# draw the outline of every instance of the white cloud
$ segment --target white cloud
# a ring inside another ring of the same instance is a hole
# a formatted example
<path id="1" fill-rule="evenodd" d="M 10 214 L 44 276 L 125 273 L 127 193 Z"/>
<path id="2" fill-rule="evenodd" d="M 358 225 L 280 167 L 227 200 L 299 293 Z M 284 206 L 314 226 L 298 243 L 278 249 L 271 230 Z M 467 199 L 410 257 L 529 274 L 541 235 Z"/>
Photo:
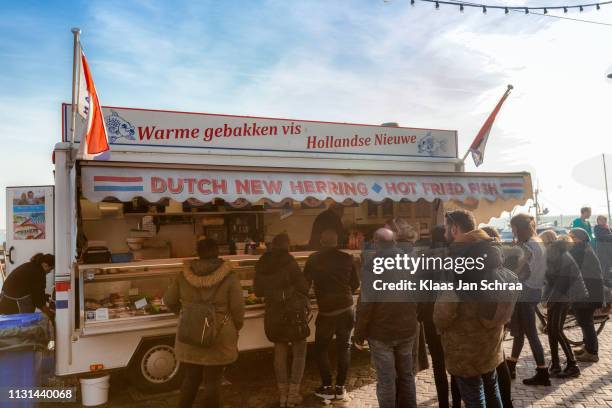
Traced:
<path id="1" fill-rule="evenodd" d="M 573 165 L 604 150 L 612 152 L 609 108 L 612 104 L 612 81 L 604 78 L 612 69 L 612 55 L 608 52 L 612 39 L 612 28 L 517 13 L 505 14 L 491 10 L 485 16 L 478 10 L 467 10 L 462 14 L 450 6 L 436 11 L 423 2 L 412 8 L 408 2 L 290 2 L 273 0 L 260 3 L 231 4 L 216 2 L 177 4 L 146 2 L 139 4 L 119 2 L 89 3 L 88 16 L 94 21 L 82 35 L 103 104 L 367 123 L 397 121 L 406 126 L 458 129 L 462 154 L 509 83 L 516 86 L 498 118 L 490 138 L 484 165 L 478 170 L 491 171 L 532 171 L 553 211 L 569 213 L 584 204 L 590 203 L 598 213 L 606 206 L 600 193 L 580 186 L 570 177 Z M 42 98 L 28 96 L 0 99 L 0 130 L 3 140 L 10 140 L 10 158 L 3 162 L 2 184 L 45 183 L 49 181 L 48 154 L 59 133 L 59 101 L 69 93 L 47 88 Z M 18 166 L 26 153 L 19 140 L 36 140 L 36 149 L 26 151 L 32 167 L 17 175 L 7 166 Z M 612 8 L 603 6 L 600 12 L 575 13 L 571 16 L 612 22 Z M 41 71 L 41 84 L 54 81 Z"/>

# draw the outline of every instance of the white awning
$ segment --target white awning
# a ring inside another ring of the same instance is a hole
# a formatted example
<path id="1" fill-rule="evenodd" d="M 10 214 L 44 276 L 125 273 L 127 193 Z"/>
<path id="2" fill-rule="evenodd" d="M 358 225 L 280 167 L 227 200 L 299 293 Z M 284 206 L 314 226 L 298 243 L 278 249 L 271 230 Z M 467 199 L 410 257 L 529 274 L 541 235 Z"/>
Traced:
<path id="1" fill-rule="evenodd" d="M 529 173 L 471 173 L 385 174 L 377 173 L 339 174 L 291 172 L 212 170 L 198 168 L 184 169 L 100 166 L 90 165 L 83 167 L 81 173 L 82 193 L 85 198 L 93 202 L 98 202 L 111 197 L 125 202 L 139 196 L 153 203 L 168 198 L 180 202 L 193 199 L 203 202 L 209 202 L 215 199 L 222 199 L 230 203 L 247 201 L 253 203 L 262 201 L 279 203 L 288 199 L 299 201 L 332 199 L 337 202 L 361 202 L 368 200 L 379 202 L 385 199 L 415 201 L 421 199 L 463 202 L 507 200 L 513 202 L 524 202 L 531 197 L 531 184 Z"/>

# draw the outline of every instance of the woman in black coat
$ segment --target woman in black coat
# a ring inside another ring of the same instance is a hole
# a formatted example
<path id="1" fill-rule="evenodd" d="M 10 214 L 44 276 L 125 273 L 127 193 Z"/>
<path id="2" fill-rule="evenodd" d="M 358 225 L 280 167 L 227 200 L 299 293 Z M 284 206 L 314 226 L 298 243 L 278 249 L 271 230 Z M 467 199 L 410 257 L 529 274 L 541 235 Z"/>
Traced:
<path id="1" fill-rule="evenodd" d="M 570 251 L 572 256 L 578 265 L 588 293 L 588 297 L 583 301 L 573 303 L 573 307 L 576 319 L 583 332 L 584 344 L 584 348 L 576 352 L 578 361 L 589 362 L 596 362 L 599 360 L 598 355 L 598 342 L 597 335 L 594 324 L 594 314 L 597 309 L 602 307 L 604 302 L 604 285 L 602 269 L 599 261 L 589 241 L 589 235 L 582 229 L 576 228 L 571 230 L 570 234 L 575 243 Z"/>
<path id="2" fill-rule="evenodd" d="M 38 253 L 32 257 L 30 261 L 21 265 L 8 275 L 2 287 L 2 291 L 0 294 L 0 315 L 16 314 L 23 313 L 33 313 L 38 308 L 52 320 L 53 318 L 53 312 L 48 308 L 45 294 L 46 282 L 46 274 L 53 270 L 55 260 L 53 255 Z"/>
<path id="3" fill-rule="evenodd" d="M 306 350 L 306 338 L 299 340 L 290 340 L 282 319 L 279 315 L 278 296 L 284 296 L 292 292 L 297 292 L 304 296 L 307 303 L 309 286 L 299 266 L 289 251 L 290 242 L 287 234 L 283 233 L 273 238 L 271 250 L 263 255 L 257 262 L 255 268 L 254 288 L 256 296 L 264 298 L 266 306 L 264 318 L 264 325 L 268 339 L 274 343 L 274 366 L 279 390 L 281 407 L 292 407 L 301 403 L 300 386 L 305 366 Z M 291 373 L 288 377 L 288 357 L 290 346 L 292 350 L 293 360 L 291 366 Z"/>
<path id="4" fill-rule="evenodd" d="M 551 355 L 551 366 L 549 370 L 550 376 L 564 378 L 575 377 L 580 374 L 574 354 L 568 341 L 562 334 L 563 329 L 570 303 L 584 297 L 586 293 L 578 265 L 569 253 L 570 241 L 559 239 L 550 242 L 547 246 L 547 258 L 546 283 L 543 297 L 547 304 L 548 328 L 548 337 Z M 566 368 L 561 371 L 558 349 L 560 344 L 566 358 Z M 554 231 L 546 231 L 550 235 Z"/>

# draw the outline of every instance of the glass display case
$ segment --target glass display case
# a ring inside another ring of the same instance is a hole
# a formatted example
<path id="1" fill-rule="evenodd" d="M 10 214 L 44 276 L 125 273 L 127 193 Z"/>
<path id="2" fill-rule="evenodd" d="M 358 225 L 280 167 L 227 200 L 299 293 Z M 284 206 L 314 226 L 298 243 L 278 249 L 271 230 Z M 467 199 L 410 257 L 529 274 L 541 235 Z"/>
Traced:
<path id="1" fill-rule="evenodd" d="M 122 327 L 134 327 L 140 329 L 139 325 L 131 326 L 136 323 L 145 321 L 176 320 L 175 316 L 163 303 L 162 298 L 165 291 L 175 277 L 182 269 L 182 263 L 177 261 L 167 262 L 154 260 L 147 262 L 138 262 L 119 264 L 109 264 L 83 265 L 79 266 L 79 282 L 80 326 L 84 331 L 95 328 L 99 330 L 105 327 L 115 329 Z"/>
<path id="2" fill-rule="evenodd" d="M 84 334 L 112 331 L 137 330 L 149 327 L 157 327 L 176 323 L 176 316 L 163 303 L 163 295 L 174 279 L 183 269 L 185 259 L 170 259 L 166 260 L 154 260 L 126 263 L 79 265 L 79 281 L 80 327 Z M 253 286 L 254 265 L 257 257 L 250 256 L 254 259 L 242 259 L 230 260 L 236 273 L 240 276 L 247 311 L 262 308 L 263 300 L 255 296 Z"/>
<path id="3" fill-rule="evenodd" d="M 163 295 L 174 279 L 183 269 L 185 262 L 192 258 L 176 258 L 120 263 L 79 265 L 78 286 L 78 308 L 79 327 L 83 335 L 138 330 L 174 326 L 177 318 L 163 303 Z M 231 262 L 234 272 L 238 274 L 241 282 L 246 311 L 246 318 L 263 317 L 263 299 L 255 296 L 253 287 L 254 267 L 260 255 L 237 255 L 222 257 Z M 310 252 L 292 253 L 302 269 Z M 358 251 L 350 251 L 358 262 Z"/>

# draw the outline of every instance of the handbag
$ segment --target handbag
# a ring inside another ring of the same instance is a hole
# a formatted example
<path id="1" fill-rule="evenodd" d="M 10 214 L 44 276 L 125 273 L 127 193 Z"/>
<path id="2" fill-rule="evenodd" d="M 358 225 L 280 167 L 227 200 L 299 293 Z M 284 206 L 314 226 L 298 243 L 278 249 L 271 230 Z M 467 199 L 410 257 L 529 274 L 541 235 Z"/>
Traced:
<path id="1" fill-rule="evenodd" d="M 296 291 L 289 281 L 288 271 L 285 276 L 284 285 L 280 292 L 266 298 L 266 312 L 264 320 L 264 330 L 268 339 L 272 342 L 290 342 L 304 340 L 310 335 L 310 329 L 309 324 L 312 318 L 309 297 L 300 292 Z"/>
<path id="2" fill-rule="evenodd" d="M 215 341 L 217 337 L 219 329 L 227 322 L 228 318 L 226 314 L 219 328 L 217 324 L 217 311 L 214 302 L 218 289 L 223 283 L 224 279 L 215 286 L 211 296 L 202 302 L 181 302 L 181 307 L 178 331 L 178 340 L 183 343 L 204 348 L 210 347 Z"/>

